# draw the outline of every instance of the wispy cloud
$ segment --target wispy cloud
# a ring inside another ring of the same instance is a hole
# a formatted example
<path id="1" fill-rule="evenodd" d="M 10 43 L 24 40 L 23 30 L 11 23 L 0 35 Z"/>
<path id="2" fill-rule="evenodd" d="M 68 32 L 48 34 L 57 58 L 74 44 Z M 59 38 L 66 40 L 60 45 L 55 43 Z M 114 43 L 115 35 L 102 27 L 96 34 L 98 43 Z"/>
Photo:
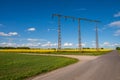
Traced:
<path id="1" fill-rule="evenodd" d="M 32 28 L 28 28 L 27 31 L 35 31 L 37 29 L 33 27 Z"/>
<path id="2" fill-rule="evenodd" d="M 120 17 L 120 12 L 119 12 L 115 14 L 114 13 L 114 17 Z"/>
<path id="3" fill-rule="evenodd" d="M 41 43 L 23 43 L 25 44 L 20 44 L 19 46 L 32 47 L 40 47 L 41 45 Z"/>
<path id="4" fill-rule="evenodd" d="M 106 46 L 110 46 L 110 43 L 108 42 L 104 42 L 103 45 Z"/>
<path id="5" fill-rule="evenodd" d="M 0 32 L 0 36 L 15 36 L 19 34 L 16 32 L 10 32 L 8 33 Z"/>
<path id="6" fill-rule="evenodd" d="M 3 38 L 1 42 L 0 40 L 0 46 L 4 46 L 9 47 L 7 46 L 18 47 L 33 47 L 37 48 L 40 47 L 38 48 L 43 47 L 42 45 L 46 44 L 48 41 L 44 39 L 41 39 L 37 38 L 39 39 L 31 38 L 14 38 L 8 37 L 10 38 L 5 37 L 7 38 Z M 50 43 L 51 46 L 54 46 L 55 44 L 56 43 L 52 44 L 54 43 Z M 48 46 L 47 46 L 43 48 L 48 48 Z"/>
<path id="7" fill-rule="evenodd" d="M 111 27 L 116 27 L 118 30 L 115 31 L 113 35 L 116 36 L 120 36 L 120 28 L 119 30 L 120 26 L 120 21 L 113 21 L 115 22 L 111 22 L 110 24 L 107 24 Z"/>
<path id="8" fill-rule="evenodd" d="M 48 48 L 52 47 L 56 47 L 57 45 L 57 43 L 52 43 L 48 41 L 48 42 L 41 45 L 43 47 L 48 47 L 46 48 L 50 47 Z"/>
<path id="9" fill-rule="evenodd" d="M 9 36 L 7 33 L 1 32 L 0 31 L 0 36 Z"/>
<path id="10" fill-rule="evenodd" d="M 115 22 L 111 22 L 110 24 L 107 24 L 112 27 L 114 26 L 115 27 L 120 27 L 120 21 L 113 21 Z"/>
<path id="11" fill-rule="evenodd" d="M 105 42 L 104 42 L 99 46 L 103 47 L 105 47 L 116 48 L 114 47 L 120 46 L 120 43 L 111 43 L 107 41 Z"/>
<path id="12" fill-rule="evenodd" d="M 40 40 L 39 39 L 35 39 L 30 38 L 26 39 L 31 42 L 35 42 Z"/>
<path id="13" fill-rule="evenodd" d="M 41 43 L 37 42 L 39 43 L 30 43 L 32 42 L 28 43 L 23 43 L 19 44 L 18 42 L 2 42 L 1 44 L 0 42 L 0 46 L 9 47 L 7 46 L 14 47 L 40 47 L 41 45 Z"/>
<path id="14" fill-rule="evenodd" d="M 8 35 L 13 36 L 15 36 L 19 34 L 16 32 L 9 32 Z"/>
<path id="15" fill-rule="evenodd" d="M 73 45 L 73 43 L 69 43 L 67 42 L 62 45 L 65 47 L 72 47 Z"/>
<path id="16" fill-rule="evenodd" d="M 17 44 L 15 43 L 6 42 L 2 42 L 1 44 L 0 42 L 0 46 L 7 47 L 17 47 Z"/>
<path id="17" fill-rule="evenodd" d="M 114 33 L 114 36 L 120 36 L 120 29 L 118 30 Z"/>
<path id="18" fill-rule="evenodd" d="M 28 38 L 27 41 L 32 42 L 47 42 L 47 40 L 45 39 L 33 38 Z"/>

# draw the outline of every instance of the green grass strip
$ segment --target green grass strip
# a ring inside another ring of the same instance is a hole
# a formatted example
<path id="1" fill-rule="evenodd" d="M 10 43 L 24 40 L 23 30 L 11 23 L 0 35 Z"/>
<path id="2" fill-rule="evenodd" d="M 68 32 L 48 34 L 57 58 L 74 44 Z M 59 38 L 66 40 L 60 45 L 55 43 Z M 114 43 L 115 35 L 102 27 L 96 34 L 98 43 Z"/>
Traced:
<path id="1" fill-rule="evenodd" d="M 40 74 L 51 71 L 52 70 L 68 65 L 74 63 L 78 61 L 78 60 L 70 58 L 61 57 L 49 56 L 43 56 L 33 55 L 35 56 L 31 55 L 20 54 L 12 53 L 0 53 L 0 80 L 22 80 L 29 77 L 39 74 Z"/>
<path id="2" fill-rule="evenodd" d="M 47 52 L 45 53 L 46 52 L 41 53 L 37 53 L 38 54 L 56 54 L 61 55 L 59 54 L 66 55 L 78 55 L 91 56 L 98 56 L 103 55 L 112 51 L 113 50 L 109 51 L 87 51 L 83 52 L 85 51 L 79 52 L 63 52 L 65 51 L 61 52 L 63 51 L 57 52 Z M 36 54 L 36 53 L 35 53 L 35 54 Z"/>

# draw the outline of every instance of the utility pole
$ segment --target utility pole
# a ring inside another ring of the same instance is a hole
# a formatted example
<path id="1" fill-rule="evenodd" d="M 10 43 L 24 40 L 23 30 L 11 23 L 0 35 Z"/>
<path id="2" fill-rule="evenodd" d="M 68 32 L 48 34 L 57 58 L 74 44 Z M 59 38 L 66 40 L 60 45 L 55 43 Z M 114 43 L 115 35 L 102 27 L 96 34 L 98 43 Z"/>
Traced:
<path id="1" fill-rule="evenodd" d="M 96 20 L 92 20 L 86 19 L 91 22 L 95 22 L 96 24 L 95 28 L 96 34 L 96 51 L 99 51 L 99 41 L 98 36 L 99 38 L 98 33 L 98 28 L 97 23 L 99 23 L 101 22 Z"/>
<path id="2" fill-rule="evenodd" d="M 62 15 L 57 14 L 53 14 L 52 17 L 56 16 L 57 18 L 58 16 L 58 50 L 61 50 L 61 25 L 60 20 L 62 16 Z"/>
<path id="3" fill-rule="evenodd" d="M 80 19 L 78 17 L 78 45 L 80 52 L 82 49 L 81 38 L 81 34 L 80 23 Z"/>
<path id="4" fill-rule="evenodd" d="M 100 21 L 95 20 L 91 20 L 91 22 L 95 22 L 96 24 L 95 29 L 96 33 L 95 31 L 96 35 L 96 51 L 99 51 L 99 41 L 98 36 L 99 38 L 98 33 L 98 28 L 97 23 L 100 23 Z"/>
<path id="5" fill-rule="evenodd" d="M 98 31 L 97 22 L 96 25 L 96 50 L 99 51 L 99 47 L 98 40 Z"/>
<path id="6" fill-rule="evenodd" d="M 58 16 L 58 50 L 62 49 L 61 48 L 61 31 L 60 18 L 62 16 Z"/>

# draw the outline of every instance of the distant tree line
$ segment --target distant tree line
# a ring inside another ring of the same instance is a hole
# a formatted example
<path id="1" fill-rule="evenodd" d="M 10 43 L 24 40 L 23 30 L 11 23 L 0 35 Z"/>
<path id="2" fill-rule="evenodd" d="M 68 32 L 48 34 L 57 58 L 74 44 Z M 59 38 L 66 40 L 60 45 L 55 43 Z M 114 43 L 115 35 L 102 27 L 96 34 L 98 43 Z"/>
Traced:
<path id="1" fill-rule="evenodd" d="M 77 49 L 79 48 L 63 48 L 61 49 L 68 50 Z M 81 49 L 96 49 L 96 48 L 84 47 Z M 101 49 L 105 49 L 103 48 L 98 48 Z M 54 49 L 56 48 L 51 48 Z"/>
<path id="2" fill-rule="evenodd" d="M 31 49 L 28 47 L 0 47 L 0 49 Z"/>
<path id="3" fill-rule="evenodd" d="M 120 47 L 116 47 L 116 50 L 120 50 Z"/>
<path id="4" fill-rule="evenodd" d="M 95 49 L 97 48 L 93 48 L 85 47 L 87 48 L 83 47 L 83 49 Z M 105 49 L 103 48 L 98 48 L 101 49 Z"/>

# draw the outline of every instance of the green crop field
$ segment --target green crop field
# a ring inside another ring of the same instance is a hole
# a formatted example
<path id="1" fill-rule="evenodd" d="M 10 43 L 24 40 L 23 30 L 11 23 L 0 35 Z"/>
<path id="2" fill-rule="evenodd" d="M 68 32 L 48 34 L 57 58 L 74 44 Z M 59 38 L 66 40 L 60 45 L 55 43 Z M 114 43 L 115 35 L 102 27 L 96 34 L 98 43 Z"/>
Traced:
<path id="1" fill-rule="evenodd" d="M 51 71 L 52 70 L 65 66 L 76 62 L 79 60 L 69 58 L 61 57 L 44 56 L 32 55 L 19 54 L 15 53 L 0 53 L 0 80 L 22 80 L 29 77 L 39 74 Z"/>

